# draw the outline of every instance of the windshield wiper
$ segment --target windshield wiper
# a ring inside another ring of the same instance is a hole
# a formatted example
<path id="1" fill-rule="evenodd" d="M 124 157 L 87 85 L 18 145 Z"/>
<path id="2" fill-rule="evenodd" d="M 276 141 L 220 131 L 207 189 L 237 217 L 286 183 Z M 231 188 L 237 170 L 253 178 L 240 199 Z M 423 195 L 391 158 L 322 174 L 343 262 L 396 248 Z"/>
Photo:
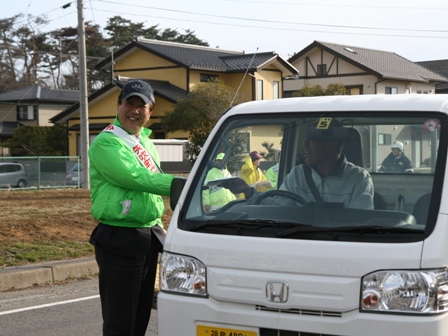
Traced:
<path id="1" fill-rule="evenodd" d="M 187 231 L 195 231 L 202 228 L 209 227 L 230 227 L 250 229 L 259 229 L 263 227 L 278 228 L 295 228 L 305 226 L 311 226 L 294 222 L 286 221 L 256 219 L 253 220 L 210 220 L 194 225 L 190 225 L 187 227 Z"/>
<path id="2" fill-rule="evenodd" d="M 334 228 L 324 227 L 297 227 L 285 232 L 280 233 L 275 237 L 279 238 L 283 238 L 299 232 L 310 233 L 339 233 L 343 232 L 346 233 L 367 234 L 373 234 L 396 233 L 423 233 L 425 230 L 417 229 L 419 230 L 403 227 L 398 227 L 376 226 L 356 226 L 354 227 L 338 227 Z"/>

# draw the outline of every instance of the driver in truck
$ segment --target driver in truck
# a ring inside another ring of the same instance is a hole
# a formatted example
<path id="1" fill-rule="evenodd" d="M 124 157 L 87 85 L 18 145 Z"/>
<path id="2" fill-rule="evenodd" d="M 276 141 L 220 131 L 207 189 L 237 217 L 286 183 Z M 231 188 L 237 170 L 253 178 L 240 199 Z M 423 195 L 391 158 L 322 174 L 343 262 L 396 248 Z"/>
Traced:
<path id="1" fill-rule="evenodd" d="M 298 195 L 306 202 L 326 202 L 343 203 L 346 208 L 370 209 L 374 208 L 373 198 L 374 192 L 373 182 L 369 173 L 363 168 L 348 162 L 342 151 L 345 142 L 348 138 L 348 131 L 337 120 L 329 118 L 321 118 L 318 123 L 308 127 L 304 144 L 305 154 L 305 163 L 300 164 L 291 170 L 287 175 L 279 189 Z M 234 192 L 243 192 L 248 200 L 257 197 L 258 192 L 251 188 L 241 180 L 234 180 L 222 185 Z M 293 200 L 286 200 L 282 197 L 275 197 L 274 203 L 281 205 L 288 205 Z"/>

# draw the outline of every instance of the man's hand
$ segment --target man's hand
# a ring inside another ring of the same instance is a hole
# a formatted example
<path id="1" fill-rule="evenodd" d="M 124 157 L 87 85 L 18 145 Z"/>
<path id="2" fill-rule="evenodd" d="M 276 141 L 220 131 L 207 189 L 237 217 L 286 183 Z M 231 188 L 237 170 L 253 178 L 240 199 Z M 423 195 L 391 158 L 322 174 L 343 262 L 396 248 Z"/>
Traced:
<path id="1" fill-rule="evenodd" d="M 222 182 L 219 185 L 225 188 L 230 190 L 231 192 L 235 194 L 244 193 L 244 194 L 246 198 L 247 199 L 252 196 L 253 192 L 253 190 L 244 180 L 240 178 L 234 179 L 233 178 Z"/>

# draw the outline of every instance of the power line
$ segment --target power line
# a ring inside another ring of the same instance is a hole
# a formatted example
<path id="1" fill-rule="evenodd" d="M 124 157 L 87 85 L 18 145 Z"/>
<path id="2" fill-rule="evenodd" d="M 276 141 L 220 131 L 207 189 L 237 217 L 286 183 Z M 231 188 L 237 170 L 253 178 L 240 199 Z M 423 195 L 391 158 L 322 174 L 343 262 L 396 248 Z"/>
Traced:
<path id="1" fill-rule="evenodd" d="M 330 28 L 351 29 L 359 29 L 381 31 L 379 30 L 394 31 L 418 32 L 425 33 L 448 33 L 448 30 L 419 29 L 405 28 L 377 27 L 338 25 L 316 23 L 296 22 L 260 19 L 210 14 L 148 6 L 124 3 L 107 0 L 93 0 L 100 3 L 112 4 L 135 8 L 136 7 L 167 12 L 202 16 L 225 19 L 265 23 L 296 25 Z M 340 32 L 316 30 L 296 29 L 292 28 L 263 26 L 255 26 L 230 23 L 222 23 L 205 21 L 191 20 L 192 19 L 166 17 L 157 15 L 145 15 L 141 13 L 127 13 L 119 12 L 123 15 L 136 16 L 188 22 L 241 27 L 248 28 L 257 28 L 287 31 L 294 31 L 318 33 L 346 34 L 351 35 L 381 36 L 396 37 L 433 38 L 447 38 L 443 36 L 436 36 L 404 35 L 379 34 Z M 302 4 L 283 2 L 262 2 L 265 4 L 281 4 L 307 6 L 322 6 L 345 7 L 375 8 L 416 9 L 447 9 L 445 8 L 411 7 L 393 7 L 375 6 L 343 5 Z M 53 9 L 36 16 L 43 16 L 62 8 L 67 8 L 71 2 L 63 6 Z M 106 10 L 102 9 L 95 9 L 91 7 L 92 15 L 94 10 L 100 12 L 117 14 L 117 11 Z M 220 0 L 223 1 L 241 1 L 239 0 Z M 61 16 L 50 20 L 53 21 L 62 17 Z M 72 13 L 64 13 L 63 17 Z M 26 19 L 17 23 L 27 22 Z M 245 2 L 255 2 L 246 0 Z M 90 4 L 93 2 L 90 0 Z"/>
<path id="2" fill-rule="evenodd" d="M 136 16 L 156 18 L 169 20 L 189 22 L 209 24 L 215 25 L 230 26 L 240 27 L 247 28 L 264 29 L 273 30 L 290 31 L 305 32 L 320 33 L 341 34 L 353 35 L 372 36 L 402 37 L 411 38 L 442 38 L 446 39 L 448 36 L 439 36 L 417 35 L 401 35 L 385 33 L 382 34 L 378 33 L 370 33 L 348 32 L 341 32 L 318 30 L 303 29 L 291 28 L 273 27 L 259 26 L 253 26 L 240 24 L 224 23 L 188 19 L 172 18 L 160 16 L 146 15 L 131 13 L 121 13 L 132 16 Z M 96 9 L 96 11 L 104 12 L 117 13 L 112 11 Z M 387 28 L 377 28 L 379 29 L 392 30 Z M 441 31 L 447 33 L 448 31 Z"/>
<path id="3" fill-rule="evenodd" d="M 408 5 L 404 6 L 390 6 L 368 5 L 354 5 L 332 4 L 326 4 L 308 3 L 286 2 L 259 1 L 258 0 L 254 1 L 246 0 L 217 0 L 220 1 L 226 2 L 249 3 L 253 3 L 258 5 L 265 4 L 281 5 L 294 6 L 310 6 L 325 7 L 360 8 L 365 8 L 372 9 L 370 8 L 383 9 L 389 9 L 410 10 L 433 10 L 448 9 L 448 7 L 409 7 Z"/>
<path id="4" fill-rule="evenodd" d="M 95 17 L 94 12 L 92 6 L 92 0 L 88 0 L 90 1 L 91 12 L 92 12 L 93 23 L 96 25 Z"/>
<path id="5" fill-rule="evenodd" d="M 34 17 L 38 17 L 45 16 L 48 14 L 58 10 L 63 9 L 63 10 L 69 7 L 70 7 L 71 4 L 75 2 L 76 1 L 72 1 L 62 6 L 59 6 L 53 9 L 47 11 L 43 13 L 36 15 L 32 16 Z M 28 21 L 28 19 L 26 17 L 25 19 L 17 21 L 16 24 L 20 24 L 27 23 Z M 69 13 L 67 14 L 76 13 L 76 12 L 77 11 Z M 59 16 L 58 18 L 60 18 Z M 28 9 L 27 10 L 28 12 Z"/>
<path id="6" fill-rule="evenodd" d="M 228 19 L 249 21 L 266 23 L 287 24 L 297 25 L 314 26 L 324 27 L 341 28 L 357 29 L 378 30 L 387 30 L 404 31 L 427 32 L 431 32 L 448 33 L 448 30 L 430 30 L 420 29 L 400 28 L 378 27 L 349 26 L 343 25 L 317 24 L 312 23 L 294 22 L 260 19 L 239 17 L 220 15 L 200 13 L 180 10 L 169 9 L 157 7 L 148 6 L 132 4 L 127 4 L 114 1 L 102 0 L 96 0 L 97 2 L 115 4 L 132 7 L 132 8 L 137 7 L 151 9 L 153 10 L 166 11 L 173 13 L 177 13 L 195 15 L 210 17 L 223 18 Z M 129 14 L 134 15 L 146 16 L 141 14 Z"/>

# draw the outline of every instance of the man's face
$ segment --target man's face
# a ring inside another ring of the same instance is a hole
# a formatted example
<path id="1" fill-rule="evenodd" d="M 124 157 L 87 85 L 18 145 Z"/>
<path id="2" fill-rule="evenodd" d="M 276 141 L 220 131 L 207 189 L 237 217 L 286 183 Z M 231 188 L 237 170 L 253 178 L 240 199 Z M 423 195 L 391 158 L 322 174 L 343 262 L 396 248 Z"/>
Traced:
<path id="1" fill-rule="evenodd" d="M 118 118 L 123 128 L 131 134 L 139 134 L 141 130 L 149 121 L 152 111 L 150 108 L 152 103 L 145 104 L 142 98 L 136 96 L 132 96 L 118 105 Z"/>
<path id="2" fill-rule="evenodd" d="M 304 146 L 305 152 L 305 161 L 308 165 L 313 166 L 318 164 L 325 163 L 328 159 L 329 143 L 324 141 L 319 141 L 305 140 Z"/>
<path id="3" fill-rule="evenodd" d="M 398 156 L 400 154 L 400 150 L 397 148 L 392 148 L 391 150 L 394 156 Z"/>
<path id="4" fill-rule="evenodd" d="M 260 165 L 260 159 L 257 159 L 253 161 L 253 165 L 258 166 Z"/>

